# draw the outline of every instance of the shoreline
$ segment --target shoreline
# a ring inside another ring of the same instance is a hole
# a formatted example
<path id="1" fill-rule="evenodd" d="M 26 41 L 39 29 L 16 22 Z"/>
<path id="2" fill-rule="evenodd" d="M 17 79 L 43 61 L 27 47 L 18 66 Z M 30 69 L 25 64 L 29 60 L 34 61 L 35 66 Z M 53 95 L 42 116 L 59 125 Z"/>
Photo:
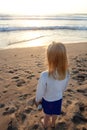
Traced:
<path id="1" fill-rule="evenodd" d="M 25 47 L 27 46 L 23 47 L 18 46 L 20 47 L 8 47 L 0 48 L 0 52 L 1 50 L 5 50 L 16 49 L 22 49 L 35 48 L 42 47 L 46 47 L 51 43 L 53 42 L 51 42 L 47 45 L 43 45 L 31 46 Z M 82 44 L 87 44 L 87 42 L 70 42 L 72 43 L 68 42 L 70 43 L 65 42 L 67 43 L 61 42 L 62 43 L 66 46 L 69 45 Z M 56 42 L 58 41 L 53 41 Z M 59 42 L 60 42 L 60 41 L 59 40 Z M 12 46 L 13 46 L 13 45 L 12 44 Z"/>
<path id="2" fill-rule="evenodd" d="M 40 121 L 41 117 L 43 117 L 43 111 L 39 112 L 34 104 L 34 98 L 35 96 L 37 83 L 41 72 L 47 69 L 46 56 L 46 50 L 47 46 L 42 46 L 38 47 L 18 48 L 0 50 L 0 130 L 6 130 L 8 129 L 11 122 L 12 122 L 12 126 L 14 129 L 23 130 L 32 130 L 36 128 L 39 130 L 43 130 L 43 126 L 41 125 L 39 121 Z M 70 80 L 66 91 L 64 94 L 63 104 L 62 109 L 62 113 L 57 120 L 56 125 L 56 130 L 60 129 L 69 130 L 80 129 L 78 130 L 86 129 L 87 127 L 87 99 L 86 101 L 87 94 L 87 43 L 79 43 L 75 44 L 71 43 L 73 44 L 65 44 L 68 54 L 69 63 L 70 69 Z"/>

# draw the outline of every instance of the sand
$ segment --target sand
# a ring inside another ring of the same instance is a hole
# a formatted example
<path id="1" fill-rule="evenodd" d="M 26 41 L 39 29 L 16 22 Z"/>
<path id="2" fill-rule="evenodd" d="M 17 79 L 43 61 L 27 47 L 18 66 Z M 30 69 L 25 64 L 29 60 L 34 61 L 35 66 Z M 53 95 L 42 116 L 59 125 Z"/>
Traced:
<path id="1" fill-rule="evenodd" d="M 38 111 L 36 105 L 35 107 L 34 101 L 36 90 L 37 83 L 41 72 L 47 69 L 46 56 L 46 47 L 42 46 L 44 47 L 32 47 L 28 48 L 14 49 L 0 50 L 0 130 L 44 130 L 42 125 L 39 120 L 43 117 L 43 113 L 42 111 Z M 61 115 L 58 118 L 56 122 L 56 126 L 55 130 L 87 130 L 87 43 L 79 43 L 73 44 L 67 44 L 66 46 L 68 53 L 69 62 L 70 70 L 70 80 L 66 91 L 64 94 L 63 102 L 62 111 Z M 51 130 L 50 126 L 48 130 Z"/>

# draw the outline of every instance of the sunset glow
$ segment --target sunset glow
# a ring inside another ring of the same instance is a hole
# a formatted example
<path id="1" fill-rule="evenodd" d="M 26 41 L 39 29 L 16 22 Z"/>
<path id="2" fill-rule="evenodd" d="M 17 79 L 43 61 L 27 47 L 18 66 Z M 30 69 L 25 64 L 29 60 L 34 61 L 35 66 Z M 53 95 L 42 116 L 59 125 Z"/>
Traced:
<path id="1" fill-rule="evenodd" d="M 4 13 L 5 15 L 5 13 L 8 14 L 6 13 L 11 14 L 15 14 L 30 15 L 49 15 L 53 14 L 68 13 L 87 13 L 87 0 L 13 0 L 15 1 L 11 0 L 0 0 L 0 14 Z"/>

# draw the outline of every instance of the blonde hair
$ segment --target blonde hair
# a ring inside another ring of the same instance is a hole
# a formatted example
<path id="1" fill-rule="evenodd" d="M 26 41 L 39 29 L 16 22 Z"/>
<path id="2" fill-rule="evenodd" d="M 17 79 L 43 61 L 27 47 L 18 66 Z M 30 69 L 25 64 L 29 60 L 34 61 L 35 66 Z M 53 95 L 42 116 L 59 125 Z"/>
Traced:
<path id="1" fill-rule="evenodd" d="M 48 46 L 47 53 L 48 64 L 48 68 L 49 76 L 54 76 L 52 77 L 56 79 L 63 80 L 65 78 L 68 66 L 68 62 L 67 58 L 66 49 L 64 45 L 65 44 L 59 43 L 54 42 Z"/>

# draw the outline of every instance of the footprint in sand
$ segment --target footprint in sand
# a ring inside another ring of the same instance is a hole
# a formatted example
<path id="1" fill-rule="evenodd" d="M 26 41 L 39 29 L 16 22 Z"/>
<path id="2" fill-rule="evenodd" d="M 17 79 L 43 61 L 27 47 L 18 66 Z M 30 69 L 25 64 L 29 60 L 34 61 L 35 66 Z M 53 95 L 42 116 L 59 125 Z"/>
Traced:
<path id="1" fill-rule="evenodd" d="M 0 104 L 0 108 L 6 107 L 5 106 L 5 104 L 1 103 Z"/>
<path id="2" fill-rule="evenodd" d="M 17 82 L 17 87 L 20 87 L 26 83 L 24 79 L 19 79 L 15 81 Z"/>
<path id="3" fill-rule="evenodd" d="M 67 126 L 65 122 L 61 122 L 57 124 L 55 130 L 67 130 Z"/>
<path id="4" fill-rule="evenodd" d="M 14 113 L 16 110 L 16 108 L 12 107 L 4 110 L 7 110 L 3 112 L 4 117 L 6 115 L 8 115 Z"/>
<path id="5" fill-rule="evenodd" d="M 78 89 L 77 92 L 81 93 L 85 96 L 87 96 L 87 89 L 82 90 L 84 89 Z"/>
<path id="6" fill-rule="evenodd" d="M 72 120 L 72 121 L 74 124 L 87 123 L 87 119 L 79 112 L 76 112 L 73 117 Z"/>
<path id="7" fill-rule="evenodd" d="M 17 126 L 13 125 L 13 122 L 11 120 L 8 124 L 7 130 L 18 130 Z"/>

